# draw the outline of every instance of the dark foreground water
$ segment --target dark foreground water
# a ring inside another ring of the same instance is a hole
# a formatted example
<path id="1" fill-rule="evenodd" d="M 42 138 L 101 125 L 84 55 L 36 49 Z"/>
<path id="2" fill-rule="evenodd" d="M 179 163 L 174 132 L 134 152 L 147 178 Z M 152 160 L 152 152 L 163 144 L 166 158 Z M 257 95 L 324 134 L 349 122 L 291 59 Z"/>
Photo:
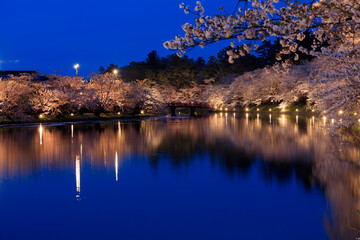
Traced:
<path id="1" fill-rule="evenodd" d="M 0 239 L 198 239 L 356 239 L 360 230 L 360 215 L 357 211 L 360 207 L 360 151 L 346 134 L 332 137 L 324 131 L 323 126 L 331 123 L 322 119 L 277 115 L 260 115 L 236 116 L 231 113 L 213 115 L 207 118 L 191 119 L 163 119 L 147 121 L 77 124 L 0 128 Z"/>

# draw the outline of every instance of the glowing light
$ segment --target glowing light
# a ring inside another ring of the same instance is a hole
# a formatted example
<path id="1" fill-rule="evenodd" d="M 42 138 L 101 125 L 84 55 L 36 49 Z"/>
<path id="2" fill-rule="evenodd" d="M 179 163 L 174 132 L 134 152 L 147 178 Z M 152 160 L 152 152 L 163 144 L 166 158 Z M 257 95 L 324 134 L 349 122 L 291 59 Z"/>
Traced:
<path id="1" fill-rule="evenodd" d="M 272 116 L 273 115 L 269 114 L 269 121 L 271 124 L 272 120 Z"/>
<path id="2" fill-rule="evenodd" d="M 44 116 L 45 115 L 41 114 L 39 116 L 40 120 L 42 118 L 44 118 Z"/>
<path id="3" fill-rule="evenodd" d="M 225 108 L 225 111 L 228 111 L 228 108 Z"/>
<path id="4" fill-rule="evenodd" d="M 313 112 L 315 112 L 314 108 L 312 111 Z"/>
<path id="5" fill-rule="evenodd" d="M 115 169 L 116 177 L 116 181 L 118 181 L 118 154 L 116 150 L 115 157 Z"/>
<path id="6" fill-rule="evenodd" d="M 331 123 L 334 123 L 336 121 L 333 119 L 332 118 Z"/>
<path id="7" fill-rule="evenodd" d="M 299 116 L 297 114 L 296 116 L 296 124 L 298 124 L 298 120 Z"/>
<path id="8" fill-rule="evenodd" d="M 74 114 L 72 113 L 69 115 L 74 116 Z"/>
<path id="9" fill-rule="evenodd" d="M 360 119 L 357 121 L 360 122 Z"/>
<path id="10" fill-rule="evenodd" d="M 284 106 L 281 111 L 284 112 L 285 110 Z"/>
<path id="11" fill-rule="evenodd" d="M 76 76 L 79 76 L 78 72 L 79 64 L 75 64 L 74 67 L 74 68 L 76 71 Z"/>
<path id="12" fill-rule="evenodd" d="M 120 115 L 120 112 L 117 112 L 118 115 Z"/>
<path id="13" fill-rule="evenodd" d="M 249 111 L 249 109 L 247 108 L 244 110 Z"/>
<path id="14" fill-rule="evenodd" d="M 71 138 L 73 138 L 73 135 L 74 129 L 73 125 L 71 125 Z"/>
<path id="15" fill-rule="evenodd" d="M 354 113 L 354 116 L 358 115 L 356 114 L 358 113 Z"/>
<path id="16" fill-rule="evenodd" d="M 144 110 L 141 110 L 140 113 L 143 114 L 144 114 Z"/>
<path id="17" fill-rule="evenodd" d="M 113 72 L 116 76 L 118 74 L 118 70 L 116 69 L 114 69 Z"/>
<path id="18" fill-rule="evenodd" d="M 269 109 L 270 113 L 272 110 L 273 109 Z"/>
<path id="19" fill-rule="evenodd" d="M 296 112 L 298 112 L 298 109 L 296 109 Z"/>
<path id="20" fill-rule="evenodd" d="M 76 189 L 77 193 L 76 197 L 79 198 L 80 196 L 80 189 L 81 191 L 80 186 L 80 159 L 79 155 L 76 155 Z"/>
<path id="21" fill-rule="evenodd" d="M 40 145 L 42 145 L 42 144 L 43 140 L 42 142 L 43 128 L 41 123 L 39 127 L 40 141 Z"/>
<path id="22" fill-rule="evenodd" d="M 249 116 L 248 112 L 247 114 L 246 112 L 246 124 L 250 123 L 249 122 L 248 118 Z"/>
<path id="23" fill-rule="evenodd" d="M 343 111 L 341 109 L 339 112 L 339 115 L 342 115 L 343 113 Z"/>
<path id="24" fill-rule="evenodd" d="M 326 115 L 325 117 L 324 115 L 323 120 L 324 125 L 326 125 Z"/>

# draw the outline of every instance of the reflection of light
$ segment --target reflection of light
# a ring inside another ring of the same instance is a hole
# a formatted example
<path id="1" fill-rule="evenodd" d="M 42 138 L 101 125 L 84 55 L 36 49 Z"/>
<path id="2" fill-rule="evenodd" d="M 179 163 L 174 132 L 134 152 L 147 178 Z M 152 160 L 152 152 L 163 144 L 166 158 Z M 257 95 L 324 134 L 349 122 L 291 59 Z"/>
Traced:
<path id="1" fill-rule="evenodd" d="M 248 124 L 248 119 L 249 115 L 250 114 L 246 113 L 246 124 Z"/>
<path id="2" fill-rule="evenodd" d="M 296 116 L 296 124 L 298 124 L 298 120 L 299 116 L 297 114 Z"/>
<path id="3" fill-rule="evenodd" d="M 282 122 L 284 126 L 285 124 L 285 115 L 283 113 L 282 118 Z"/>
<path id="4" fill-rule="evenodd" d="M 42 145 L 42 141 L 43 129 L 42 125 L 41 123 L 39 127 L 40 139 L 40 145 Z"/>
<path id="5" fill-rule="evenodd" d="M 115 169 L 116 177 L 116 181 L 118 181 L 118 154 L 116 150 L 115 157 Z"/>
<path id="6" fill-rule="evenodd" d="M 259 114 L 257 114 L 257 124 L 258 126 L 260 122 L 259 119 Z"/>
<path id="7" fill-rule="evenodd" d="M 333 119 L 332 118 L 331 123 L 334 123 L 336 121 Z"/>
<path id="8" fill-rule="evenodd" d="M 324 125 L 326 125 L 326 117 L 324 115 L 323 120 Z"/>
<path id="9" fill-rule="evenodd" d="M 220 113 L 220 117 L 224 116 L 223 115 L 223 113 Z"/>
<path id="10" fill-rule="evenodd" d="M 118 132 L 119 138 L 121 136 L 121 132 L 120 121 L 118 121 Z"/>
<path id="11" fill-rule="evenodd" d="M 312 119 L 312 123 L 314 126 L 315 117 L 313 115 Z"/>
<path id="12" fill-rule="evenodd" d="M 73 129 L 74 131 L 73 125 L 71 125 L 71 138 L 73 138 Z"/>
<path id="13" fill-rule="evenodd" d="M 80 196 L 80 158 L 77 154 L 76 156 L 76 189 L 77 193 L 76 197 L 79 198 Z"/>
<path id="14" fill-rule="evenodd" d="M 233 113 L 234 118 L 236 115 L 236 113 Z"/>
<path id="15" fill-rule="evenodd" d="M 271 124 L 272 117 L 271 113 L 270 115 L 269 113 L 269 121 Z"/>

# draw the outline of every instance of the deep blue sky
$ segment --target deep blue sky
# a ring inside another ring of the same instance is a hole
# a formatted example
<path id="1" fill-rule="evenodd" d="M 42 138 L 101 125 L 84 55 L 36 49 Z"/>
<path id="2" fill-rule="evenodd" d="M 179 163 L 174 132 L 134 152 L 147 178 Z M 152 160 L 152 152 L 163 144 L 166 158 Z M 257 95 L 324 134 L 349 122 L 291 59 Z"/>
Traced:
<path id="1" fill-rule="evenodd" d="M 157 50 L 162 57 L 173 53 L 163 48 L 163 42 L 172 38 L 177 34 L 182 34 L 181 24 L 194 20 L 194 16 L 184 14 L 182 10 L 178 7 L 182 0 L 158 0 L 154 1 L 144 0 L 121 1 L 117 0 L 104 0 L 100 1 L 88 0 L 64 0 L 60 1 L 38 0 L 0 0 L 1 17 L 0 60 L 0 70 L 38 70 L 46 74 L 53 73 L 53 70 L 63 70 L 62 74 L 75 74 L 72 66 L 76 63 L 80 64 L 80 74 L 85 75 L 91 72 L 96 72 L 101 65 L 106 66 L 111 63 L 123 66 L 132 61 L 144 60 L 151 50 Z M 193 50 L 188 56 L 193 57 L 214 55 L 225 44 L 221 46 L 214 46 L 209 48 Z M 206 14 L 221 13 L 218 9 L 220 2 L 215 0 L 205 0 L 201 2 L 205 7 Z M 222 4 L 226 8 L 231 9 L 235 1 L 229 0 Z M 195 6 L 195 0 L 184 1 L 191 6 Z"/>

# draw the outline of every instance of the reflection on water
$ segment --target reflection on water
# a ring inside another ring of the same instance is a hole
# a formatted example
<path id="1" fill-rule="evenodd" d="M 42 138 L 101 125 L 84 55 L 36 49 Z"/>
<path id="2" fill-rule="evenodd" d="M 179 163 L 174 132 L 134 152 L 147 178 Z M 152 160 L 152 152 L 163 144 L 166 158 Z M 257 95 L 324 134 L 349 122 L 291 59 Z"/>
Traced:
<path id="1" fill-rule="evenodd" d="M 327 239 L 354 239 L 359 235 L 360 219 L 357 211 L 360 207 L 360 150 L 346 133 L 331 137 L 322 127 L 332 123 L 332 119 L 271 114 L 267 115 L 253 114 L 218 113 L 207 118 L 191 119 L 164 119 L 153 121 L 119 122 L 60 125 L 41 125 L 37 127 L 0 128 L 0 195 L 2 188 L 22 187 L 26 183 L 43 176 L 53 179 L 73 179 L 73 187 L 64 184 L 58 191 L 64 196 L 73 190 L 73 197 L 80 205 L 92 201 L 91 192 L 100 192 L 98 187 L 105 183 L 106 176 L 110 176 L 130 193 L 130 183 L 142 178 L 148 183 L 147 188 L 155 190 L 158 183 L 152 175 L 127 176 L 125 171 L 136 172 L 138 168 L 157 169 L 167 164 L 171 166 L 166 172 L 174 177 L 180 178 L 177 174 L 183 172 L 195 184 L 201 180 L 191 172 L 207 168 L 210 174 L 215 169 L 231 179 L 239 177 L 254 184 L 253 189 L 263 187 L 270 195 L 275 191 L 266 185 L 273 182 L 290 185 L 288 192 L 306 190 L 300 193 L 306 198 L 306 194 L 314 195 L 318 191 L 325 200 L 320 206 L 321 216 L 313 216 L 322 228 L 316 230 L 325 233 Z M 282 239 L 283 226 L 275 224 L 278 219 L 275 215 L 263 216 L 259 213 L 252 213 L 271 220 L 270 225 L 279 230 L 276 235 L 278 239 Z M 222 178 L 212 188 L 227 189 L 231 184 Z M 271 205 L 278 214 L 289 211 L 286 206 L 279 206 Z M 90 178 L 99 174 L 104 178 L 93 185 L 89 185 Z M 231 211 L 225 217 L 235 222 L 243 216 L 231 216 Z M 141 165 L 126 167 L 124 163 L 136 161 Z M 121 197 L 114 186 L 111 192 L 114 198 Z M 41 188 L 46 185 L 43 180 L 38 180 L 35 185 Z M 5 192 L 0 197 L 4 201 L 12 199 Z M 210 177 L 204 174 L 203 181 L 213 182 Z M 11 213 L 18 214 L 15 207 L 10 204 Z M 239 204 L 231 201 L 227 203 L 235 208 Z M 300 216 L 287 216 L 290 222 Z M 62 206 L 64 212 L 72 204 Z M 264 202 L 272 196 L 262 196 Z M 300 219 L 302 223 L 307 223 L 310 219 Z M 21 196 L 25 202 L 29 195 Z M 0 205 L 0 213 L 6 210 Z M 126 175 L 128 182 L 121 178 Z M 73 174 L 65 175 L 68 170 Z M 255 228 L 267 228 L 260 225 Z M 169 181 L 169 186 L 176 184 Z M 45 183 L 48 188 L 52 183 Z M 114 209 L 120 206 L 113 204 Z M 170 169 L 178 169 L 175 173 Z M 303 226 L 297 226 L 302 231 Z M 299 199 L 299 206 L 303 202 Z M 313 207 L 310 201 L 309 208 Z M 188 234 L 187 239 L 193 235 Z"/>

